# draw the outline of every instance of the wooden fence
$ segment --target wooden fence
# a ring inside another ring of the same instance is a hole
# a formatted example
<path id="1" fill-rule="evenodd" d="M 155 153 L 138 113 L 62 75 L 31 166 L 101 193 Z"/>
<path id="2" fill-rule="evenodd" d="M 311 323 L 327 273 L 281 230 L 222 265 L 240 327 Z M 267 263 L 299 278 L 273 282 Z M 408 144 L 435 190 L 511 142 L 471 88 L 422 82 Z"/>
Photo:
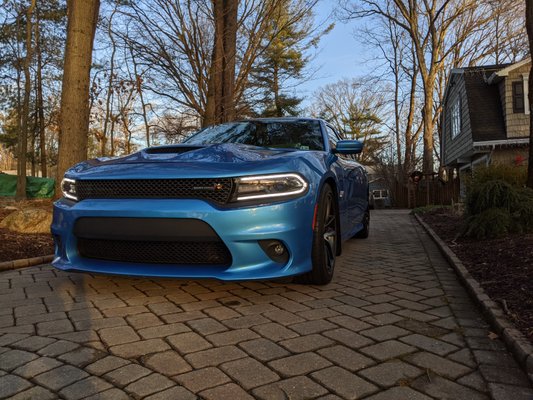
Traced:
<path id="1" fill-rule="evenodd" d="M 460 187 L 459 178 L 451 179 L 446 182 L 431 177 L 428 179 L 423 179 L 415 186 L 411 193 L 408 187 L 407 185 L 396 182 L 392 185 L 391 192 L 393 207 L 400 208 L 412 208 L 430 205 L 450 205 L 459 201 Z"/>

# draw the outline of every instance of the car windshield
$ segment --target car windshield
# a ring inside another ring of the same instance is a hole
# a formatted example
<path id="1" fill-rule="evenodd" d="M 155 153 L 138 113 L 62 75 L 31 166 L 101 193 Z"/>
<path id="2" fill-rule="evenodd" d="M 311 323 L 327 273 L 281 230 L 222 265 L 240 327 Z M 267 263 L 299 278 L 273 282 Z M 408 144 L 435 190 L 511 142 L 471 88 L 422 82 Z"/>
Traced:
<path id="1" fill-rule="evenodd" d="M 251 121 L 234 122 L 211 126 L 199 131 L 186 139 L 183 143 L 194 145 L 212 144 L 221 143 L 237 143 L 264 147 L 277 148 L 292 148 L 302 150 L 324 150 L 324 146 L 319 121 L 313 120 L 275 121 L 265 121 L 253 120 Z"/>

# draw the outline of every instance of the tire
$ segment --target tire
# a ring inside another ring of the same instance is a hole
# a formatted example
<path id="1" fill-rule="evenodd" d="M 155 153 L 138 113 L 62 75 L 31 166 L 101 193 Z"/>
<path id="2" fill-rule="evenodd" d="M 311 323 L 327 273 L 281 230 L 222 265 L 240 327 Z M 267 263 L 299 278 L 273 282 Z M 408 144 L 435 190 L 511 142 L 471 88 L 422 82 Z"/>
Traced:
<path id="1" fill-rule="evenodd" d="M 354 237 L 364 239 L 369 237 L 370 223 L 370 210 L 368 207 L 363 218 L 363 229 L 357 233 Z"/>
<path id="2" fill-rule="evenodd" d="M 312 271 L 297 277 L 297 282 L 306 284 L 323 285 L 330 283 L 333 277 L 339 237 L 337 203 L 333 190 L 329 185 L 325 185 L 320 194 L 317 211 L 317 218 L 313 234 L 312 253 Z"/>

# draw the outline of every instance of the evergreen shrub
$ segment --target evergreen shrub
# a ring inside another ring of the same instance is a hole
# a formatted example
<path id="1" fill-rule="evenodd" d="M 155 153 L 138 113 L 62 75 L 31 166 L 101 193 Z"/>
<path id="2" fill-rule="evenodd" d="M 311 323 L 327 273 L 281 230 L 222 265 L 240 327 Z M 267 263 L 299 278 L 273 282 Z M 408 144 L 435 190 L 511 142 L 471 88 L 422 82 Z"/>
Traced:
<path id="1" fill-rule="evenodd" d="M 518 233 L 533 232 L 533 190 L 524 187 L 526 174 L 524 168 L 496 165 L 477 169 L 467 183 L 466 210 L 466 222 L 463 232 L 465 236 L 481 239 L 486 238 L 494 238 L 504 236 L 510 233 Z"/>

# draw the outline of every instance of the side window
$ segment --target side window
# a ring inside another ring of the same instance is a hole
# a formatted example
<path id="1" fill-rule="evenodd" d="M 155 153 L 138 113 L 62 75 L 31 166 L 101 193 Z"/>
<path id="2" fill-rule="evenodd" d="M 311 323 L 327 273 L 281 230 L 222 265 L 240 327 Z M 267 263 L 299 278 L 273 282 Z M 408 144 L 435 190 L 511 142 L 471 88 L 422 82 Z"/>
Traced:
<path id="1" fill-rule="evenodd" d="M 328 125 L 326 125 L 326 129 L 330 146 L 333 149 L 337 148 L 336 147 L 337 142 L 340 140 L 338 136 L 334 130 Z"/>
<path id="2" fill-rule="evenodd" d="M 331 148 L 335 150 L 337 142 L 343 138 L 332 128 L 328 125 L 326 125 L 328 136 L 329 143 Z M 344 159 L 349 160 L 355 160 L 355 156 L 353 155 L 339 154 L 338 156 Z"/>

